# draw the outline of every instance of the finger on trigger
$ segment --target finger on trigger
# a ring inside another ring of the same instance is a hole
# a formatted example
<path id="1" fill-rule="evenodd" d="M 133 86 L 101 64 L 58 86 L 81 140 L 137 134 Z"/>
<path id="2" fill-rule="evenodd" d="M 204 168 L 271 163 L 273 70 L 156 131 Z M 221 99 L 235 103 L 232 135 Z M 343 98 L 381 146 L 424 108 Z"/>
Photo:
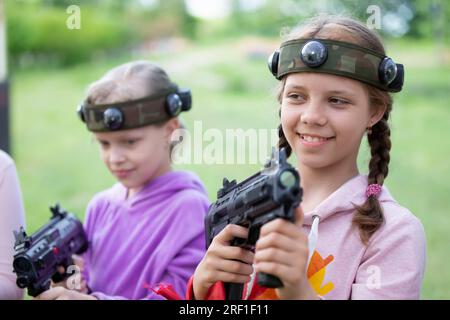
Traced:
<path id="1" fill-rule="evenodd" d="M 244 227 L 232 224 L 225 226 L 225 228 L 217 235 L 216 239 L 223 243 L 228 242 L 235 238 L 244 238 L 244 239 L 248 237 L 248 229 Z"/>
<path id="2" fill-rule="evenodd" d="M 302 209 L 300 204 L 296 209 L 295 207 L 295 222 L 296 226 L 301 227 L 303 226 L 304 214 L 303 210 Z"/>

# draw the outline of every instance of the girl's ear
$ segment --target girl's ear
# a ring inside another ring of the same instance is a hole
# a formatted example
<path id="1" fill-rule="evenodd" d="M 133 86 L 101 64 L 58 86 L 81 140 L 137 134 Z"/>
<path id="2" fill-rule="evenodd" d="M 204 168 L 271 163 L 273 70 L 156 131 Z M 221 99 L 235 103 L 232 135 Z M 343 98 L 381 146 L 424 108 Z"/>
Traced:
<path id="1" fill-rule="evenodd" d="M 165 131 L 165 138 L 170 139 L 174 131 L 181 128 L 181 123 L 178 117 L 176 117 L 171 119 L 164 125 Z"/>
<path id="2" fill-rule="evenodd" d="M 378 105 L 373 108 L 372 109 L 371 117 L 370 118 L 369 125 L 367 126 L 371 127 L 373 126 L 381 120 L 383 116 L 386 111 L 387 107 L 386 105 Z"/>

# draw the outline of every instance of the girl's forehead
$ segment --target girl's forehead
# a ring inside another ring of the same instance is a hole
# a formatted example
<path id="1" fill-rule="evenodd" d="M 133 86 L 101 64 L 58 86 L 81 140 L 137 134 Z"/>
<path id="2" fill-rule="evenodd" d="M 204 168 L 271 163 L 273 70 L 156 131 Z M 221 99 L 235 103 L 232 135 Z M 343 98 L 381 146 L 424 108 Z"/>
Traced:
<path id="1" fill-rule="evenodd" d="M 145 135 L 146 131 L 144 126 L 143 128 L 138 128 L 126 130 L 113 131 L 107 132 L 93 132 L 94 136 L 98 139 L 105 140 L 121 140 L 133 137 Z"/>
<path id="2" fill-rule="evenodd" d="M 300 72 L 288 74 L 286 79 L 285 88 L 301 88 L 307 90 L 334 91 L 339 91 L 351 93 L 356 94 L 364 92 L 364 85 L 356 80 L 340 76 L 315 72 Z"/>

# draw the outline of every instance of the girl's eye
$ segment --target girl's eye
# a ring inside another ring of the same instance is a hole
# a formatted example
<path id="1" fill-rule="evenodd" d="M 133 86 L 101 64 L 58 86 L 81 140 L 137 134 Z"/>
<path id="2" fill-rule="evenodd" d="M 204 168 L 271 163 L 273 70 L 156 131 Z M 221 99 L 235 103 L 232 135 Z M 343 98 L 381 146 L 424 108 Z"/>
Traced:
<path id="1" fill-rule="evenodd" d="M 126 139 L 126 144 L 130 146 L 134 145 L 139 139 L 128 139 L 127 141 Z"/>
<path id="2" fill-rule="evenodd" d="M 289 93 L 287 96 L 288 99 L 296 101 L 301 101 L 305 100 L 305 97 L 303 95 L 296 93 Z"/>
<path id="3" fill-rule="evenodd" d="M 105 141 L 99 141 L 100 145 L 104 148 L 108 147 L 109 146 L 109 142 Z"/>
<path id="4" fill-rule="evenodd" d="M 332 97 L 329 99 L 330 103 L 337 105 L 344 105 L 349 103 L 350 102 L 344 99 L 335 97 Z"/>

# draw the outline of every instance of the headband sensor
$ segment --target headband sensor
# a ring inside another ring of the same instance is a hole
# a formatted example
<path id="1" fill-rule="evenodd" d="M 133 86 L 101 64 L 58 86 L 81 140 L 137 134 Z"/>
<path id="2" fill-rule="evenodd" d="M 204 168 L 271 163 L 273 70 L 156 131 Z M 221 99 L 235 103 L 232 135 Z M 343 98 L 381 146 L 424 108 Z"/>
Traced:
<path id="1" fill-rule="evenodd" d="M 187 111 L 191 109 L 192 103 L 191 93 L 189 89 L 179 89 L 175 85 L 168 90 L 162 93 L 135 100 L 117 103 L 97 105 L 89 104 L 85 102 L 78 107 L 77 112 L 80 119 L 86 124 L 89 131 L 98 132 L 113 131 L 130 129 L 163 122 L 177 116 L 183 111 Z"/>
<path id="2" fill-rule="evenodd" d="M 352 44 L 345 42 L 331 40 L 313 39 L 300 39 L 285 42 L 268 58 L 268 67 L 272 74 L 279 80 L 286 74 L 298 72 L 312 72 L 325 73 L 347 77 L 372 85 L 382 90 L 392 92 L 398 92 L 402 89 L 404 77 L 404 69 L 402 64 L 397 64 L 390 58 L 371 50 Z"/>

